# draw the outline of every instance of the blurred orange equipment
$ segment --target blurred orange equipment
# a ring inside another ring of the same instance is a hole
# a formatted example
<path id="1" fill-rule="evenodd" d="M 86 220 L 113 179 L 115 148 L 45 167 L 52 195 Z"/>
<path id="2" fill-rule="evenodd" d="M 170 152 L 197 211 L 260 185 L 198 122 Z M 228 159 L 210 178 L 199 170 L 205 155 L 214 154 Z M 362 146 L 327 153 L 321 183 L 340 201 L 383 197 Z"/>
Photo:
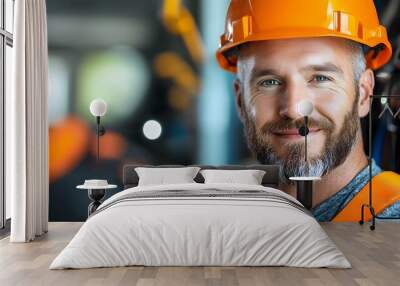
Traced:
<path id="1" fill-rule="evenodd" d="M 75 167 L 76 167 L 85 156 L 88 151 L 90 136 L 90 132 L 86 122 L 76 117 L 70 116 L 55 125 L 49 127 L 49 178 L 50 182 L 54 182 L 61 177 L 67 174 Z"/>
<path id="2" fill-rule="evenodd" d="M 119 133 L 107 130 L 107 131 L 104 135 L 100 137 L 100 149 L 99 155 L 100 159 L 111 160 L 121 160 L 128 147 L 128 143 L 126 139 Z M 92 136 L 91 143 L 91 153 L 95 158 L 97 155 L 97 140 L 96 136 Z"/>

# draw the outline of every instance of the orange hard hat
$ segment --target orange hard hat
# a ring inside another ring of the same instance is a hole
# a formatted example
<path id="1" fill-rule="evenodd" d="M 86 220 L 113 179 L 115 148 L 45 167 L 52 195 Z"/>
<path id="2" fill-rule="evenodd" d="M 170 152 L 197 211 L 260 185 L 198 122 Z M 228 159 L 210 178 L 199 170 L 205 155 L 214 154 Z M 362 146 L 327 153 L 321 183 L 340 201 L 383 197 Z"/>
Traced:
<path id="1" fill-rule="evenodd" d="M 265 40 L 299 38 L 331 36 L 352 40 L 372 48 L 366 53 L 367 66 L 373 69 L 377 69 L 389 61 L 392 53 L 392 48 L 387 36 L 386 28 L 380 25 L 376 9 L 372 0 L 254 0 L 231 0 L 227 14 L 224 34 L 220 37 L 220 47 L 215 55 L 221 67 L 227 71 L 236 72 L 237 53 L 232 53 L 232 49 L 244 43 L 249 42 Z"/>

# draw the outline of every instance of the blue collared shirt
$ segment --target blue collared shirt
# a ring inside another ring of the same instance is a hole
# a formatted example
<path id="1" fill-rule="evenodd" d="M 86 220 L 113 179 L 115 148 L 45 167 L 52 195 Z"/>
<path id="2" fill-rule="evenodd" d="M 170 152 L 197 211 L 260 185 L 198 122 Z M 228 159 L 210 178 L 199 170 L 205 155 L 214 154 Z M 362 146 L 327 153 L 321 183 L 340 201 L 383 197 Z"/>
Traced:
<path id="1" fill-rule="evenodd" d="M 362 170 L 343 188 L 338 192 L 312 209 L 313 214 L 317 220 L 322 222 L 331 221 L 354 197 L 369 181 L 369 165 Z M 396 202 L 382 211 L 379 215 L 381 217 L 400 217 L 400 201 Z M 378 166 L 376 164 L 374 160 L 372 160 L 372 177 L 382 172 L 382 169 Z"/>

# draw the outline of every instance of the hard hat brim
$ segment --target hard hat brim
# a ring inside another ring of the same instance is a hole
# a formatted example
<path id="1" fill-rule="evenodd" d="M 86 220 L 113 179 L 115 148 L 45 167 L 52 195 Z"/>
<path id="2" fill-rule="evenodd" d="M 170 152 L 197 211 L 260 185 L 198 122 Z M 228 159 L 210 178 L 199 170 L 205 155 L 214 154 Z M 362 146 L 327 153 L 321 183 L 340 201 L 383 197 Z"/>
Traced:
<path id="1" fill-rule="evenodd" d="M 386 30 L 383 26 L 379 26 L 379 30 L 372 37 L 365 39 L 352 34 L 345 34 L 341 32 L 333 31 L 328 29 L 314 28 L 307 28 L 301 29 L 297 28 L 295 31 L 292 29 L 280 29 L 268 31 L 268 33 L 252 34 L 242 39 L 233 42 L 228 42 L 218 49 L 216 53 L 216 57 L 219 64 L 222 68 L 230 72 L 235 73 L 237 72 L 237 68 L 236 64 L 226 58 L 226 53 L 233 48 L 246 43 L 259 41 L 278 40 L 284 39 L 305 38 L 334 37 L 351 40 L 372 48 L 380 47 L 379 53 L 372 50 L 366 54 L 367 66 L 368 67 L 375 70 L 386 64 L 390 60 L 392 52 L 392 48 L 390 43 L 387 39 Z"/>

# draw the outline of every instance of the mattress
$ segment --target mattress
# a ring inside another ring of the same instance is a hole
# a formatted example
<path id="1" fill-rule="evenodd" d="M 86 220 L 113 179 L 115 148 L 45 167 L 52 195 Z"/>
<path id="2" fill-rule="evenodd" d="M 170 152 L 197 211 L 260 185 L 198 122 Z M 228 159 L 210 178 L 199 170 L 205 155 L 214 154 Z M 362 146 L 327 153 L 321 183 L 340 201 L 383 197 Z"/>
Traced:
<path id="1" fill-rule="evenodd" d="M 127 189 L 107 199 L 88 219 L 70 242 L 52 262 L 50 269 L 109 267 L 140 265 L 149 266 L 276 266 L 350 268 L 350 264 L 343 254 L 336 246 L 309 212 L 294 198 L 277 189 L 254 185 L 224 184 L 206 184 L 193 183 L 172 185 L 140 186 Z"/>

